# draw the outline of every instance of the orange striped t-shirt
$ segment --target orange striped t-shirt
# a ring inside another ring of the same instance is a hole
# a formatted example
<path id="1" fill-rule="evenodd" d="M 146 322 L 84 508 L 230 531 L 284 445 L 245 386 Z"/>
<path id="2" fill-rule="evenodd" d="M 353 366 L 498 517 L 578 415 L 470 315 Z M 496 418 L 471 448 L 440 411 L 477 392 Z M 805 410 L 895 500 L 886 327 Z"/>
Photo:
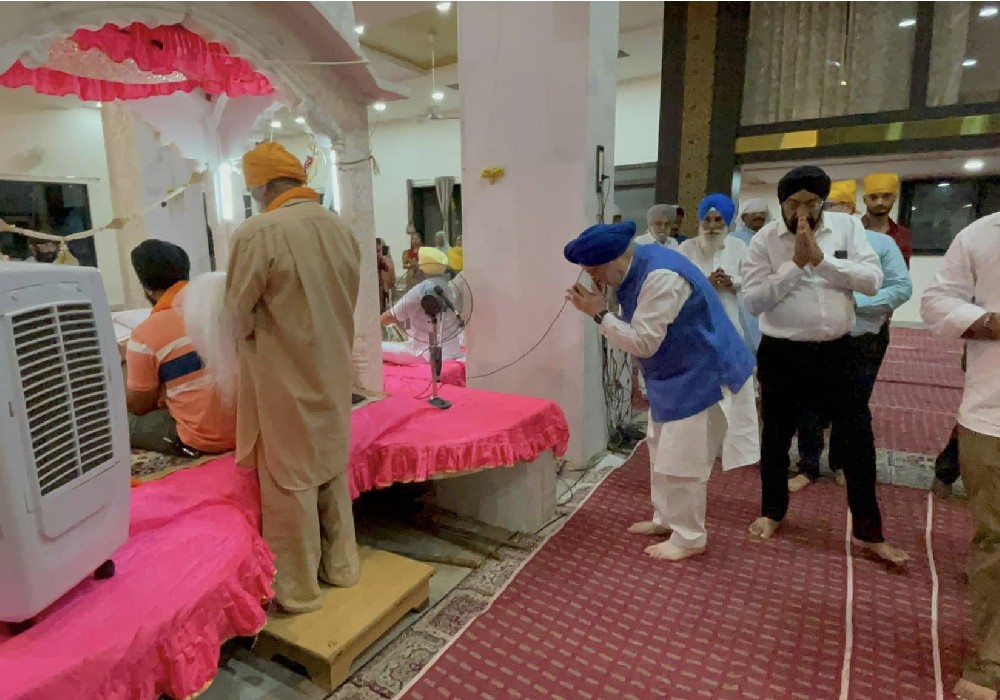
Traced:
<path id="1" fill-rule="evenodd" d="M 235 406 L 226 407 L 221 400 L 213 378 L 207 371 L 185 332 L 179 308 L 174 306 L 174 299 L 186 283 L 181 282 L 168 290 L 154 308 L 150 316 L 134 329 L 127 345 L 127 388 L 139 392 L 161 391 L 160 404 L 165 406 L 176 422 L 178 436 L 186 446 L 205 453 L 220 453 L 235 449 L 236 417 Z"/>

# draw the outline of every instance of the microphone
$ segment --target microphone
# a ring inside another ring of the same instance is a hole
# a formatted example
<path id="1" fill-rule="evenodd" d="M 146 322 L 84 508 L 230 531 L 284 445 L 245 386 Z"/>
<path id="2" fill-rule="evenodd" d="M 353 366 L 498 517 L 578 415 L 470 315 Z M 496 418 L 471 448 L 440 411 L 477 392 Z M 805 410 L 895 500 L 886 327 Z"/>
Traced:
<path id="1" fill-rule="evenodd" d="M 436 316 L 442 312 L 444 307 L 442 302 L 447 303 L 447 301 L 434 294 L 425 294 L 421 299 L 421 307 L 429 316 Z"/>
<path id="2" fill-rule="evenodd" d="M 441 286 L 435 285 L 433 289 L 436 294 L 440 297 L 440 299 L 448 309 L 454 313 L 458 319 L 460 328 L 464 328 L 465 322 L 444 291 Z"/>

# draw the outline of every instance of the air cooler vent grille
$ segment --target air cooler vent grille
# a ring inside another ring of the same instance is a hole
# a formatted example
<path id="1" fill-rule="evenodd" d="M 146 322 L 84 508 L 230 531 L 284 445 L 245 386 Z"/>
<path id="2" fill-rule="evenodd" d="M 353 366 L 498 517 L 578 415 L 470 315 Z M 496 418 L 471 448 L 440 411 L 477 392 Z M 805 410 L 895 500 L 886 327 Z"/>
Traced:
<path id="1" fill-rule="evenodd" d="M 37 479 L 43 496 L 105 464 L 113 457 L 110 410 L 98 332 L 92 307 L 87 303 L 63 303 L 14 314 L 11 318 L 15 349 L 20 379 L 24 393 L 28 426 Z"/>

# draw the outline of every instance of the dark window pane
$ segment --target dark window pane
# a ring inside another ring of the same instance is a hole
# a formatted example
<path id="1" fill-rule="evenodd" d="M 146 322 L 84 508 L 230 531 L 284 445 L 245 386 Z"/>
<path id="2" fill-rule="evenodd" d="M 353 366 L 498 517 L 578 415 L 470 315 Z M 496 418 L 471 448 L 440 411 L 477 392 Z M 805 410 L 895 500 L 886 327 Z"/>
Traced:
<path id="1" fill-rule="evenodd" d="M 956 234 L 975 219 L 978 200 L 978 183 L 974 180 L 945 182 L 933 181 L 905 182 L 902 203 L 909 208 L 905 216 L 899 217 L 912 229 L 914 254 L 944 254 Z"/>
<path id="2" fill-rule="evenodd" d="M 996 3 L 960 2 L 935 2 L 935 9 L 928 94 L 928 105 L 935 106 L 992 102 L 1000 101 L 1000 55 L 996 48 L 1000 41 L 1000 18 Z"/>
<path id="3" fill-rule="evenodd" d="M 12 225 L 40 232 L 64 236 L 88 230 L 92 227 L 87 186 L 82 184 L 49 183 L 0 180 L 0 217 Z M 0 245 L 4 254 L 14 259 L 24 259 L 30 256 L 27 237 L 8 233 L 0 235 Z M 68 242 L 68 248 L 81 265 L 97 267 L 96 250 L 92 237 L 81 240 Z"/>

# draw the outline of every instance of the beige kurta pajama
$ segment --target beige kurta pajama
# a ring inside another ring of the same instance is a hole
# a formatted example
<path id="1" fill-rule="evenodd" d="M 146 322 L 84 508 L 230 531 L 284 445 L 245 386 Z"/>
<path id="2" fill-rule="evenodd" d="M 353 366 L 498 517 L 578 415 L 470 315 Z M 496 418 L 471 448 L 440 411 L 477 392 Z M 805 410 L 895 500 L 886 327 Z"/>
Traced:
<path id="1" fill-rule="evenodd" d="M 307 612 L 322 607 L 317 576 L 332 585 L 349 586 L 357 582 L 360 571 L 347 478 L 352 382 L 353 315 L 359 288 L 360 249 L 350 229 L 318 202 L 294 198 L 273 211 L 249 218 L 234 234 L 228 268 L 226 301 L 240 328 L 239 354 L 240 362 L 236 457 L 239 465 L 259 470 L 264 537 L 276 555 L 275 599 L 287 612 Z"/>

